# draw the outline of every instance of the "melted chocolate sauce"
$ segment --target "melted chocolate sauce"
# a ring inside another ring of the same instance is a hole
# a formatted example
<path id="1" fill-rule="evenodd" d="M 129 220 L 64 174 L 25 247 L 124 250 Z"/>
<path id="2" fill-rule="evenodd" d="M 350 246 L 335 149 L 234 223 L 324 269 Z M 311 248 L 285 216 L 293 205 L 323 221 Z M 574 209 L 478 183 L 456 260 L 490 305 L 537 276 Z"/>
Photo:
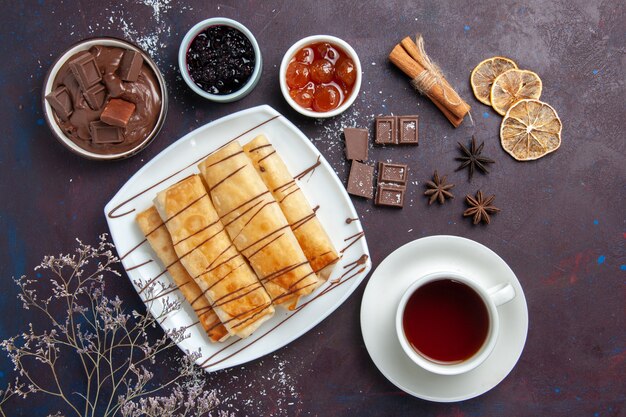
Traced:
<path id="1" fill-rule="evenodd" d="M 300 191 L 300 188 L 298 187 L 283 196 L 279 202 L 280 203 L 281 203 L 288 197 L 298 191 Z"/>
<path id="2" fill-rule="evenodd" d="M 128 151 L 132 149 L 149 136 L 155 126 L 160 114 L 162 101 L 160 86 L 153 71 L 147 63 L 143 63 L 137 80 L 133 82 L 123 82 L 116 72 L 122 57 L 127 49 L 116 47 L 98 46 L 93 47 L 88 51 L 80 51 L 68 59 L 60 68 L 53 82 L 53 90 L 64 85 L 72 98 L 73 112 L 66 122 L 55 116 L 56 122 L 69 139 L 84 150 L 100 154 L 114 154 Z M 122 143 L 93 143 L 90 128 L 90 123 L 99 120 L 105 105 L 94 111 L 85 99 L 83 92 L 70 68 L 70 63 L 80 56 L 80 55 L 93 54 L 105 88 L 104 104 L 111 98 L 120 98 L 135 105 L 135 109 L 122 133 L 124 139 Z"/>
<path id="3" fill-rule="evenodd" d="M 316 217 L 316 215 L 315 210 L 314 212 L 308 215 L 303 218 L 298 220 L 290 225 L 291 226 L 293 231 L 297 230 L 299 228 L 305 224 L 309 221 Z"/>
<path id="4" fill-rule="evenodd" d="M 223 261 L 211 268 L 209 269 L 208 267 L 205 273 L 209 273 L 217 269 L 228 262 L 240 256 L 240 253 L 237 252 L 236 254 L 227 259 Z M 243 263 L 238 266 L 237 267 L 237 268 L 245 263 L 244 261 Z"/>
<path id="5" fill-rule="evenodd" d="M 267 158 L 273 155 L 274 154 L 276 154 L 276 151 L 274 150 L 272 151 L 263 157 L 258 160 L 257 163 L 259 163 L 266 159 Z"/>
<path id="6" fill-rule="evenodd" d="M 272 239 L 268 242 L 246 257 L 249 259 L 250 259 L 267 247 L 273 243 L 277 240 L 284 236 L 284 234 L 279 234 L 279 235 Z"/>
<path id="7" fill-rule="evenodd" d="M 218 255 L 205 269 L 205 271 L 209 270 L 218 259 L 223 255 L 230 249 L 234 247 L 233 243 L 232 242 L 219 254 Z"/>
<path id="8" fill-rule="evenodd" d="M 280 186 L 279 186 L 272 191 L 272 192 L 276 192 L 286 187 L 286 188 L 290 188 L 292 186 L 296 183 L 294 179 L 292 179 L 286 183 Z"/>
<path id="9" fill-rule="evenodd" d="M 253 197 L 236 207 L 232 209 L 223 215 L 222 218 L 224 218 L 228 216 L 234 212 L 235 211 L 241 208 L 260 197 L 269 194 L 269 190 L 258 195 Z"/>
<path id="10" fill-rule="evenodd" d="M 272 204 L 276 204 L 275 200 L 271 199 L 273 200 L 266 202 L 247 220 L 233 240 L 234 241 L 241 233 L 246 226 L 265 208 Z M 234 218 L 232 221 L 233 222 L 237 220 L 242 217 L 248 210 L 246 210 L 246 212 L 242 213 Z M 255 204 L 252 208 L 256 207 L 259 204 Z M 262 201 L 258 202 L 261 203 Z M 230 221 L 229 224 L 231 223 Z"/>
<path id="11" fill-rule="evenodd" d="M 232 326 L 232 328 L 235 328 L 240 326 L 256 318 L 259 314 L 264 313 L 267 308 L 272 305 L 271 302 L 263 306 L 258 307 L 260 310 L 249 317 Z M 248 314 L 249 312 L 245 313 Z"/>
<path id="12" fill-rule="evenodd" d="M 347 242 L 351 240 L 351 242 L 339 252 L 343 254 L 346 250 L 357 242 L 360 238 L 364 236 L 364 231 L 361 231 L 356 234 L 345 239 L 344 238 L 344 242 Z"/>
<path id="13" fill-rule="evenodd" d="M 303 171 L 299 174 L 293 178 L 299 180 L 303 178 L 308 174 L 310 173 L 312 174 L 315 170 L 317 167 L 321 165 L 321 156 L 318 156 L 316 162 L 311 166 Z"/>
<path id="14" fill-rule="evenodd" d="M 262 289 L 263 287 L 260 282 L 256 282 L 240 288 L 234 291 L 216 299 L 214 301 L 211 305 L 214 308 L 224 305 L 242 298 L 251 293 L 259 289 Z M 253 287 L 245 292 L 233 297 L 233 295 L 243 290 L 248 289 L 248 287 Z M 227 298 L 229 298 L 225 301 L 221 301 Z"/>
<path id="15" fill-rule="evenodd" d="M 213 164 L 207 165 L 207 168 L 210 167 L 214 166 L 218 164 L 236 156 L 243 153 L 245 151 L 241 150 L 243 151 L 238 151 L 230 155 L 225 157 L 222 159 L 212 163 Z"/>
<path id="16" fill-rule="evenodd" d="M 257 147 L 250 149 L 249 152 L 253 152 L 266 147 L 270 147 L 274 145 L 268 143 L 268 144 L 261 145 Z"/>
<path id="17" fill-rule="evenodd" d="M 194 248 L 186 252 L 181 256 L 179 256 L 180 261 L 181 260 L 193 252 L 194 250 L 203 245 L 224 231 L 224 229 L 222 228 L 214 234 L 209 237 L 203 241 L 198 245 Z"/>
<path id="18" fill-rule="evenodd" d="M 228 174 L 227 176 L 220 180 L 210 188 L 210 192 L 213 192 L 215 188 L 216 188 L 230 178 L 235 175 L 240 171 L 247 167 L 247 165 L 243 165 L 234 171 Z"/>
<path id="19" fill-rule="evenodd" d="M 147 242 L 147 238 L 144 238 L 144 239 L 126 253 L 119 258 L 121 262 L 122 259 L 123 260 L 135 250 L 137 249 L 145 243 Z"/>
<path id="20" fill-rule="evenodd" d="M 208 194 L 204 193 L 196 199 L 192 201 L 180 210 L 169 217 L 164 221 L 164 224 L 166 224 L 183 212 L 201 200 L 205 197 L 208 197 Z"/>
<path id="21" fill-rule="evenodd" d="M 141 267 L 154 261 L 151 259 L 150 259 L 146 261 L 137 265 L 127 268 L 125 269 L 128 271 L 129 271 L 140 268 Z"/>
<path id="22" fill-rule="evenodd" d="M 251 244 L 241 249 L 240 252 L 243 253 L 248 249 L 249 249 L 262 241 L 270 236 L 271 236 L 280 231 L 290 227 L 288 223 L 286 225 L 279 228 L 267 234 L 261 238 L 257 240 Z"/>
<path id="23" fill-rule="evenodd" d="M 173 242 L 174 246 L 179 244 L 196 235 L 206 230 L 219 223 L 219 219 L 215 221 L 193 233 L 186 237 L 179 240 L 178 242 L 174 243 Z"/>

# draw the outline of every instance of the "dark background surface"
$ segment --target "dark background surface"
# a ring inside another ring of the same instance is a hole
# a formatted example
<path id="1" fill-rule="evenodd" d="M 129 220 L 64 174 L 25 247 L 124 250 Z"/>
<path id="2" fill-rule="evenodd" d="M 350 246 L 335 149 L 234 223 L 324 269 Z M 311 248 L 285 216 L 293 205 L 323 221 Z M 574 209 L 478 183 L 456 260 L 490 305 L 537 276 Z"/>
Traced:
<path id="1" fill-rule="evenodd" d="M 171 143 L 197 127 L 238 110 L 266 103 L 283 113 L 309 136 L 344 180 L 348 174 L 339 133 L 341 126 L 372 126 L 373 115 L 417 113 L 420 117 L 420 147 L 371 150 L 370 161 L 389 160 L 410 164 L 410 185 L 404 210 L 377 208 L 369 201 L 353 199 L 368 237 L 374 267 L 400 245 L 423 236 L 442 234 L 461 235 L 487 245 L 507 261 L 520 280 L 528 301 L 530 324 L 526 347 L 517 366 L 499 386 L 478 398 L 459 403 L 438 404 L 416 399 L 398 390 L 382 376 L 370 360 L 361 337 L 359 321 L 360 300 L 366 282 L 331 316 L 304 336 L 274 354 L 248 365 L 208 376 L 210 386 L 216 388 L 225 408 L 242 415 L 276 415 L 581 416 L 623 416 L 626 412 L 624 386 L 626 367 L 625 147 L 626 9 L 620 0 L 602 1 L 460 2 L 388 1 L 356 6 L 353 2 L 178 2 L 163 0 L 114 4 L 107 2 L 2 2 L 0 9 L 0 122 L 3 137 L 0 146 L 0 339 L 15 335 L 40 318 L 21 308 L 11 276 L 29 275 L 44 255 L 73 251 L 76 237 L 90 243 L 108 229 L 101 209 L 132 174 Z M 170 95 L 168 116 L 161 134 L 144 152 L 128 160 L 103 164 L 81 159 L 58 145 L 45 125 L 40 102 L 43 78 L 54 58 L 72 43 L 96 35 L 119 36 L 146 46 L 164 73 Z M 500 148 L 498 134 L 501 117 L 474 99 L 467 78 L 478 61 L 501 54 L 538 73 L 544 84 L 542 99 L 554 106 L 564 123 L 562 148 L 537 162 L 517 163 Z M 247 25 L 260 43 L 264 60 L 263 77 L 254 91 L 241 102 L 214 105 L 194 95 L 181 80 L 176 66 L 178 46 L 185 32 L 198 21 L 213 16 L 229 16 Z M 279 92 L 277 69 L 284 52 L 297 39 L 322 32 L 342 37 L 356 49 L 364 66 L 363 87 L 354 105 L 343 116 L 323 121 L 308 120 L 290 109 Z M 467 119 L 456 131 L 430 102 L 411 91 L 404 76 L 387 62 L 386 55 L 397 41 L 418 31 L 423 33 L 428 53 L 440 64 L 452 85 L 471 104 L 477 139 L 485 141 L 485 154 L 497 160 L 490 175 L 477 177 L 469 184 L 465 172 L 455 172 L 458 141 L 467 141 L 474 131 Z M 478 190 L 497 195 L 496 205 L 502 209 L 489 226 L 474 226 L 462 216 L 464 195 Z M 421 193 L 434 168 L 449 175 L 457 198 L 443 206 L 429 206 Z M 34 396 L 29 401 L 13 400 L 7 409 L 11 415 L 40 416 L 59 408 L 46 397 Z M 124 276 L 108 287 L 130 307 L 139 308 L 140 300 Z M 0 386 L 12 379 L 12 367 L 4 358 L 0 360 Z"/>

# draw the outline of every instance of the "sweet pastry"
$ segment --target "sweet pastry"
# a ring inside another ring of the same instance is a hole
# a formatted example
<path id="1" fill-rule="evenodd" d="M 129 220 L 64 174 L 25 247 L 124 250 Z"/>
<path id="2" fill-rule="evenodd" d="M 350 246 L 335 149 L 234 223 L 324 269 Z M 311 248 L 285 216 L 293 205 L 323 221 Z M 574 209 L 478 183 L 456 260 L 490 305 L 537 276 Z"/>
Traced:
<path id="1" fill-rule="evenodd" d="M 155 205 L 171 236 L 175 250 L 183 265 L 210 301 L 211 305 L 229 333 L 243 338 L 248 336 L 275 313 L 272 300 L 255 274 L 229 237 L 224 228 L 199 175 L 192 175 L 157 194 Z"/>
<path id="2" fill-rule="evenodd" d="M 136 220 L 147 240 L 159 259 L 164 265 L 181 292 L 194 309 L 198 316 L 200 322 L 212 342 L 222 341 L 228 338 L 229 334 L 223 325 L 200 288 L 187 272 L 181 263 L 174 249 L 170 235 L 167 229 L 155 207 L 151 207 L 137 215 Z"/>
<path id="3" fill-rule="evenodd" d="M 243 148 L 252 161 L 256 170 L 278 203 L 303 251 L 311 266 L 321 280 L 327 280 L 339 258 L 338 254 L 326 232 L 316 216 L 315 210 L 311 206 L 299 186 L 297 181 L 288 170 L 283 160 L 266 137 L 262 135 L 257 137 L 247 144 Z"/>
<path id="4" fill-rule="evenodd" d="M 223 147 L 206 158 L 198 165 L 212 200 L 225 228 L 237 249 L 245 256 L 267 290 L 274 303 L 291 309 L 295 308 L 300 297 L 309 294 L 321 284 L 301 248 L 277 202 L 255 169 L 252 162 L 239 144 L 235 141 Z"/>

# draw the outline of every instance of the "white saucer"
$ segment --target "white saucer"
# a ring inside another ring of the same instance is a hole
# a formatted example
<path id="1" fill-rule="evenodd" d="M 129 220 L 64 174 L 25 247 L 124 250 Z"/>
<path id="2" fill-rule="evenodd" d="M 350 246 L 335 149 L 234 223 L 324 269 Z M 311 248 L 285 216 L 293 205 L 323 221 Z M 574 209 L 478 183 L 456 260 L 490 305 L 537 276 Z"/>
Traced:
<path id="1" fill-rule="evenodd" d="M 512 270 L 496 253 L 481 244 L 465 238 L 441 235 L 422 238 L 402 246 L 387 257 L 377 268 L 369 280 L 363 297 L 361 309 L 361 327 L 366 347 L 373 361 L 385 377 L 403 391 L 422 399 L 440 402 L 450 402 L 466 400 L 480 395 L 493 388 L 506 377 L 516 364 L 522 352 L 526 339 L 528 327 L 528 311 L 522 287 Z M 441 270 L 462 273 L 474 277 L 487 288 L 499 283 L 508 282 L 514 287 L 517 296 L 510 302 L 498 307 L 500 318 L 500 333 L 495 347 L 489 358 L 474 370 L 464 374 L 452 376 L 437 375 L 424 370 L 409 359 L 400 346 L 395 329 L 395 317 L 397 306 L 404 292 L 417 277 Z"/>

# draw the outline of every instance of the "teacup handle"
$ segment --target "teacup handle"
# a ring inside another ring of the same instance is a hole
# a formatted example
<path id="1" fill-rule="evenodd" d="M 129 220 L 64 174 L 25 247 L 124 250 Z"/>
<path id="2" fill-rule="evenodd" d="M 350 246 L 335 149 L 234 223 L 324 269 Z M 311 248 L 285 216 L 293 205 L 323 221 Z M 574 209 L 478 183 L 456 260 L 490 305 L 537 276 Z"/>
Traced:
<path id="1" fill-rule="evenodd" d="M 496 306 L 502 305 L 512 300 L 516 296 L 515 290 L 510 283 L 502 283 L 504 284 L 499 284 L 492 287 L 487 290 L 488 294 Z"/>

